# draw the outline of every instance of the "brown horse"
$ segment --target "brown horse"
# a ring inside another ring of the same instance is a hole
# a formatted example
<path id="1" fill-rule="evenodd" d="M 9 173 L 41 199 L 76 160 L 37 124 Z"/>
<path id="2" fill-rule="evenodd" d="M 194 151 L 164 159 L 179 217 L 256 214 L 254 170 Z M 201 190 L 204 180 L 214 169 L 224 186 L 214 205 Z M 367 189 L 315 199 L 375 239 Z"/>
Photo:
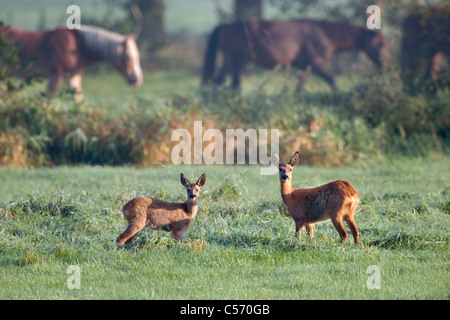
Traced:
<path id="1" fill-rule="evenodd" d="M 310 66 L 312 71 L 327 81 L 333 90 L 337 89 L 333 76 L 325 69 L 325 63 L 337 52 L 349 50 L 363 50 L 378 67 L 382 66 L 383 56 L 389 58 L 386 48 L 385 39 L 381 33 L 343 23 L 308 20 L 288 20 L 290 21 L 249 19 L 221 25 L 215 28 L 208 41 L 202 74 L 202 83 L 206 83 L 211 79 L 219 85 L 224 81 L 227 74 L 232 74 L 232 87 L 237 89 L 240 85 L 241 74 L 245 65 L 250 61 L 266 68 L 273 68 L 278 65 L 285 66 L 290 65 L 303 70 Z M 224 62 L 216 77 L 213 77 L 217 50 L 222 50 L 224 57 Z M 307 72 L 299 72 L 297 90 L 301 91 L 307 76 Z"/>
<path id="2" fill-rule="evenodd" d="M 437 5 L 426 7 L 414 7 L 406 18 L 403 25 L 403 31 L 401 47 L 400 63 L 403 81 L 408 85 L 411 85 L 419 79 L 423 71 L 419 69 L 422 69 L 426 63 L 426 78 L 431 79 L 436 83 L 436 77 L 439 70 L 441 61 L 444 55 L 450 56 L 450 5 Z"/>
<path id="3" fill-rule="evenodd" d="M 25 63 L 31 59 L 36 60 L 32 67 L 32 75 L 29 71 L 17 70 L 16 76 L 26 77 L 44 73 L 48 75 L 47 93 L 51 96 L 55 95 L 58 87 L 68 75 L 69 81 L 69 86 L 76 100 L 80 101 L 83 97 L 81 83 L 82 76 L 86 67 L 94 62 L 105 61 L 110 62 L 124 77 L 128 84 L 132 86 L 140 86 L 144 80 L 140 64 L 139 54 L 134 35 L 125 36 L 99 28 L 84 26 L 80 29 L 57 28 L 45 31 L 32 31 L 9 27 L 0 27 L 0 34 L 4 34 L 14 42 L 21 45 L 19 56 L 21 62 Z"/>

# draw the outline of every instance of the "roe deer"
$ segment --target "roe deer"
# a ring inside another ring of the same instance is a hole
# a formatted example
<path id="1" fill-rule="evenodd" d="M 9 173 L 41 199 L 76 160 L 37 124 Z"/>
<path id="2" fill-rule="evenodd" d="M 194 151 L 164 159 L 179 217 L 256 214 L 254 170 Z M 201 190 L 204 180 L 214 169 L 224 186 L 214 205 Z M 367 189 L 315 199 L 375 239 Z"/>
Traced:
<path id="1" fill-rule="evenodd" d="M 297 151 L 292 157 L 288 164 L 280 163 L 277 155 L 274 154 L 274 159 L 279 165 L 279 174 L 281 186 L 281 193 L 282 199 L 287 207 L 290 217 L 295 221 L 296 235 L 300 238 L 303 227 L 306 227 L 311 239 L 314 237 L 314 223 L 325 220 L 330 219 L 338 232 L 342 243 L 345 243 L 348 235 L 342 223 L 343 218 L 349 226 L 356 245 L 359 241 L 359 235 L 354 218 L 354 213 L 359 202 L 359 197 L 355 189 L 346 181 L 339 180 L 331 182 L 315 188 L 307 188 L 295 189 L 292 185 L 292 175 L 293 167 L 299 163 L 299 155 Z"/>
<path id="2" fill-rule="evenodd" d="M 191 184 L 182 172 L 180 176 L 181 184 L 186 187 L 187 195 L 187 200 L 183 203 L 170 203 L 162 200 L 154 199 L 147 197 L 138 197 L 133 199 L 123 206 L 123 213 L 128 222 L 128 226 L 124 232 L 117 238 L 117 243 L 120 245 L 124 243 L 131 244 L 139 231 L 146 226 L 155 229 L 161 228 L 166 231 L 171 231 L 175 241 L 183 241 L 183 234 L 190 226 L 198 211 L 197 199 L 199 195 L 201 187 L 206 183 L 206 175 L 204 174 L 199 178 L 195 184 Z"/>

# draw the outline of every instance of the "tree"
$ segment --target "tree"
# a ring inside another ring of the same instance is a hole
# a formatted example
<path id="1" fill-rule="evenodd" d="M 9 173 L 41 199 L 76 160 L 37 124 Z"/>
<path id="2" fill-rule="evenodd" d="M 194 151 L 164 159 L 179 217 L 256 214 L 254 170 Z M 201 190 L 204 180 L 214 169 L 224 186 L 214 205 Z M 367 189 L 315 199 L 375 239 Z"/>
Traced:
<path id="1" fill-rule="evenodd" d="M 141 50 L 148 53 L 153 51 L 160 47 L 165 42 L 164 17 L 164 0 L 131 0 L 130 5 L 134 4 L 138 6 L 142 15 L 142 28 L 138 40 Z"/>
<path id="2" fill-rule="evenodd" d="M 234 13 L 237 19 L 238 18 L 243 18 L 256 17 L 261 18 L 263 13 L 262 0 L 235 0 L 234 5 Z"/>

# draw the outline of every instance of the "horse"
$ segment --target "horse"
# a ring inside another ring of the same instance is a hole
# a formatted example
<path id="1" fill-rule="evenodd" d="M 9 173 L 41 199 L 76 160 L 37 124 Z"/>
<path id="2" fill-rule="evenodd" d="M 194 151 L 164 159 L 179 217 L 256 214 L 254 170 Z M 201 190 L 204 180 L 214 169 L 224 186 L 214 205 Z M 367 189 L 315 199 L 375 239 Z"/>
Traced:
<path id="1" fill-rule="evenodd" d="M 311 71 L 323 78 L 334 90 L 338 90 L 335 81 L 331 73 L 325 68 L 325 64 L 335 53 L 348 50 L 361 50 L 365 52 L 377 67 L 381 68 L 384 60 L 391 60 L 386 48 L 386 42 L 381 32 L 359 27 L 344 23 L 321 21 L 309 19 L 295 20 L 279 20 L 247 19 L 217 26 L 210 35 L 205 52 L 202 74 L 202 84 L 206 84 L 211 80 L 218 85 L 222 84 L 227 74 L 232 74 L 232 87 L 237 90 L 240 86 L 241 75 L 246 64 L 251 61 L 262 67 L 271 69 L 278 65 L 285 66 L 289 65 L 299 69 L 297 91 L 301 91 L 308 75 L 304 70 L 311 66 Z M 220 50 L 224 53 L 223 65 L 215 76 L 215 68 L 216 54 Z"/>
<path id="2" fill-rule="evenodd" d="M 75 100 L 79 101 L 83 99 L 81 80 L 86 67 L 97 62 L 106 61 L 112 64 L 122 75 L 130 86 L 140 86 L 143 81 L 143 74 L 141 69 L 139 53 L 134 34 L 126 36 L 97 27 L 87 26 L 83 26 L 79 29 L 69 29 L 61 27 L 43 31 L 34 31 L 11 27 L 0 27 L 0 35 L 4 34 L 14 43 L 20 43 L 19 59 L 23 65 L 31 60 L 35 61 L 30 68 L 18 70 L 13 75 L 26 78 L 38 74 L 46 74 L 48 78 L 47 93 L 51 96 L 55 95 L 60 84 L 68 77 L 69 81 L 69 87 Z"/>
<path id="3" fill-rule="evenodd" d="M 437 74 L 440 68 L 441 61 L 444 55 L 450 56 L 450 5 L 435 5 L 427 7 L 414 7 L 410 12 L 404 21 L 401 43 L 400 63 L 401 75 L 403 80 L 406 85 L 413 85 L 423 75 L 424 64 L 426 64 L 426 69 L 425 78 L 433 81 L 436 86 Z"/>

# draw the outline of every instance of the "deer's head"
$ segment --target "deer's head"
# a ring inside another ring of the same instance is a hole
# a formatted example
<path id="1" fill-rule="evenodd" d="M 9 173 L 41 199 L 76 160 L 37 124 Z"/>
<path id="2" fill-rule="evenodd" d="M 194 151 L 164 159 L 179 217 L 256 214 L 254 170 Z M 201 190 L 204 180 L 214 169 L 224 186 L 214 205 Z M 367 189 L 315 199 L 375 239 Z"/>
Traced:
<path id="1" fill-rule="evenodd" d="M 196 201 L 199 195 L 201 187 L 205 184 L 206 180 L 206 175 L 204 174 L 199 178 L 195 184 L 191 184 L 187 178 L 185 177 L 183 173 L 181 173 L 180 178 L 181 184 L 186 188 L 188 201 Z"/>
<path id="2" fill-rule="evenodd" d="M 286 182 L 291 181 L 292 177 L 293 167 L 297 165 L 299 162 L 299 154 L 300 153 L 296 152 L 295 153 L 291 158 L 289 162 L 290 163 L 281 163 L 279 160 L 278 155 L 274 155 L 274 159 L 275 163 L 278 163 L 279 171 L 279 176 L 281 183 L 285 183 Z"/>

